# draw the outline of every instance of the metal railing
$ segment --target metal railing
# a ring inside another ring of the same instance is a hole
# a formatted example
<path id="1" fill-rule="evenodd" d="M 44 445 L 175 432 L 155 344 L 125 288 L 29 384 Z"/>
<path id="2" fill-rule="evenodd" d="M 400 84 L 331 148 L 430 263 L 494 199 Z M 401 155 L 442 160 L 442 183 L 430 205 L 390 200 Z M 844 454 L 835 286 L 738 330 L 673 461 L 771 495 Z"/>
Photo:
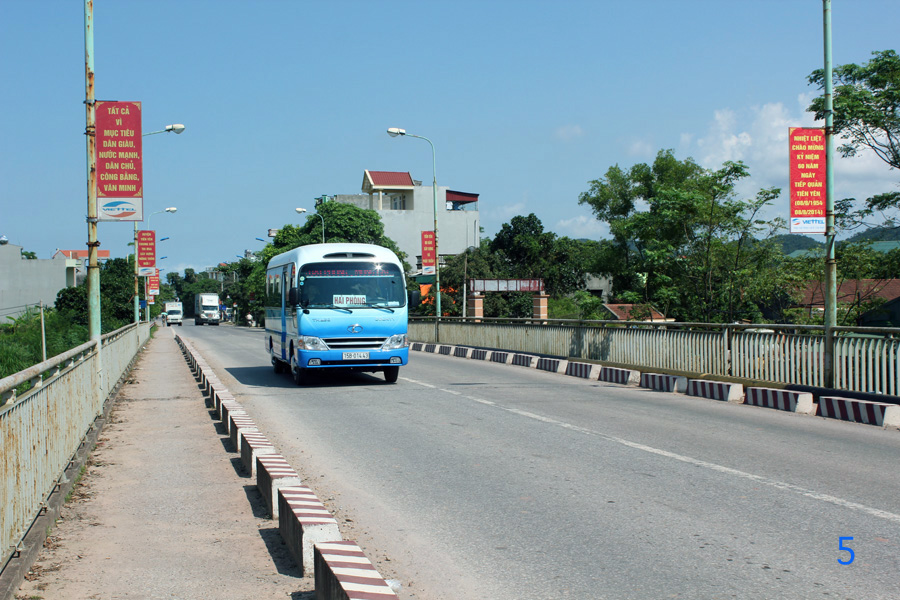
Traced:
<path id="1" fill-rule="evenodd" d="M 3 494 L 0 503 L 0 572 L 16 552 L 34 520 L 39 515 L 97 416 L 102 413 L 105 402 L 135 359 L 138 352 L 148 339 L 150 328 L 148 324 L 132 325 L 103 336 L 100 354 L 96 348 L 96 341 L 91 341 L 25 370 L 0 380 L 0 395 L 6 402 L 0 409 L 0 483 Z M 15 389 L 28 382 L 33 386 L 19 397 Z"/>
<path id="2" fill-rule="evenodd" d="M 889 395 L 900 395 L 900 328 L 872 328 L 836 327 L 827 332 L 823 326 L 710 324 L 698 323 L 624 323 L 620 321 L 585 321 L 482 318 L 480 323 L 456 318 L 441 318 L 438 332 L 433 319 L 410 319 L 409 330 L 410 339 L 423 342 L 491 348 L 531 354 L 538 354 L 596 361 L 607 365 L 646 370 L 661 370 L 696 376 L 715 376 L 760 382 L 826 387 L 825 358 L 826 344 L 833 343 L 833 387 L 844 390 Z"/>

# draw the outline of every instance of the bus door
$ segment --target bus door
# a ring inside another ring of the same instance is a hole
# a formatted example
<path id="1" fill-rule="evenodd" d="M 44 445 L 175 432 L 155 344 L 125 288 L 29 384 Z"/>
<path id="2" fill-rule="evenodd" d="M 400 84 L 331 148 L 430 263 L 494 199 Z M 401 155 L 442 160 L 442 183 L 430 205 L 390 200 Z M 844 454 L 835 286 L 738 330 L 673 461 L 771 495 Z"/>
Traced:
<path id="1" fill-rule="evenodd" d="M 290 284 L 288 280 L 288 274 L 289 272 L 287 264 L 282 269 L 281 304 L 281 325 L 280 329 L 281 333 L 281 354 L 284 361 L 289 362 L 291 357 L 287 356 L 288 349 L 287 344 L 287 324 L 289 308 L 287 298 Z"/>

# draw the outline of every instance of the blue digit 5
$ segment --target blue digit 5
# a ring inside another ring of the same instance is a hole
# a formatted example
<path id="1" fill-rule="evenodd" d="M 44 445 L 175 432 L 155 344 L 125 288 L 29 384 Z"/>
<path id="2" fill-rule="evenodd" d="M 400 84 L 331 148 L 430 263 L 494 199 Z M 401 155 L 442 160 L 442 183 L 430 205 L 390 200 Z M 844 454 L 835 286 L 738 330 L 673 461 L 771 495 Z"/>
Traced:
<path id="1" fill-rule="evenodd" d="M 849 560 L 843 561 L 839 557 L 838 562 L 843 565 L 849 565 L 854 561 L 855 555 L 854 551 L 849 547 L 844 545 L 845 541 L 852 541 L 854 537 L 839 537 L 839 551 L 845 551 L 849 553 Z"/>

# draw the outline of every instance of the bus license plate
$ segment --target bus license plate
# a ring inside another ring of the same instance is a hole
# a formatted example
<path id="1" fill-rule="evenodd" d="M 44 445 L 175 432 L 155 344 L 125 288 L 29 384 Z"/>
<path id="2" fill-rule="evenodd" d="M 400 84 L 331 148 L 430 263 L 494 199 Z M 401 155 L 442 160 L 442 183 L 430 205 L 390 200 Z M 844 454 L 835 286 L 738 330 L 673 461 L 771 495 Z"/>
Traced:
<path id="1" fill-rule="evenodd" d="M 369 352 L 343 352 L 342 355 L 343 360 L 369 360 Z"/>

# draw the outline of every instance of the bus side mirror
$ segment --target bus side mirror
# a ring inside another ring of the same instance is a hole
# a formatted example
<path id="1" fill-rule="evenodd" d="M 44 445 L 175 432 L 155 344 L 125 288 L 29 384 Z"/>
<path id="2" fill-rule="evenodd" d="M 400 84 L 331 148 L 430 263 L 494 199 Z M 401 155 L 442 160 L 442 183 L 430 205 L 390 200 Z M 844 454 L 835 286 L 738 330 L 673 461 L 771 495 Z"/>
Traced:
<path id="1" fill-rule="evenodd" d="M 420 291 L 408 291 L 408 304 L 410 309 L 415 309 L 420 305 L 421 301 L 421 295 Z"/>
<path id="2" fill-rule="evenodd" d="M 299 304 L 299 298 L 300 296 L 299 289 L 295 287 L 291 287 L 289 291 L 288 296 L 288 302 L 291 307 L 295 306 Z"/>

